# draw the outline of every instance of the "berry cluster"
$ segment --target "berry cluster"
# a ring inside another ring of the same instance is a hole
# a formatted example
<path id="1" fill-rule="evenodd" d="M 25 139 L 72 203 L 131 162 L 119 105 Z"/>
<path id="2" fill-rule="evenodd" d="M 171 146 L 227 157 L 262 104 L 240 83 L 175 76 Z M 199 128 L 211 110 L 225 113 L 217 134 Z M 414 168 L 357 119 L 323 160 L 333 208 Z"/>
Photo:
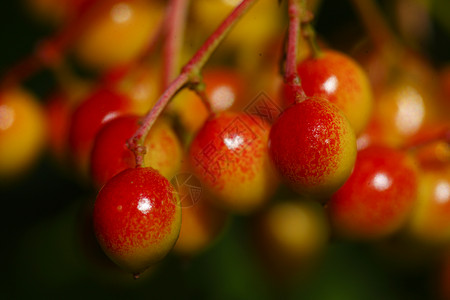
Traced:
<path id="1" fill-rule="evenodd" d="M 76 0 L 52 1 L 26 0 L 31 12 L 54 28 L 54 34 L 42 41 L 31 55 L 4 73 L 0 88 L 0 185 L 6 187 L 20 181 L 32 169 L 46 147 L 63 173 L 68 173 L 80 188 L 96 198 L 84 201 L 87 236 L 94 234 L 98 244 L 109 259 L 136 278 L 171 253 L 190 259 L 207 251 L 221 236 L 234 216 L 247 219 L 258 257 L 271 275 L 285 282 L 300 270 L 312 270 L 328 246 L 336 241 L 363 243 L 407 252 L 410 247 L 421 256 L 431 252 L 440 257 L 450 249 L 450 69 L 438 70 L 393 33 L 374 1 L 351 0 L 366 29 L 371 42 L 352 43 L 352 51 L 337 50 L 314 34 L 312 12 L 317 12 L 317 1 L 244 0 L 240 1 L 204 0 L 98 0 L 94 1 Z M 50 68 L 57 80 L 52 93 L 40 101 L 22 83 L 41 68 Z M 87 237 L 85 252 L 99 252 Z M 398 17 L 406 33 L 411 24 Z"/>

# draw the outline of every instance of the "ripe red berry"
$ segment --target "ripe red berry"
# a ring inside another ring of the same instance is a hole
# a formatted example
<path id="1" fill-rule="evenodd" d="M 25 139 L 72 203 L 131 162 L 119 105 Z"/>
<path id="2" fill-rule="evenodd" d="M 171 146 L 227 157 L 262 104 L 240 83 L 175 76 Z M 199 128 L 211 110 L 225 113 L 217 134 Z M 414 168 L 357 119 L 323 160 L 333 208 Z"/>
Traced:
<path id="1" fill-rule="evenodd" d="M 417 196 L 417 187 L 418 183 L 416 166 L 414 160 L 406 153 L 402 151 L 383 147 L 370 147 L 359 152 L 352 174 L 345 184 L 332 196 L 328 207 L 332 228 L 339 237 L 361 240 L 370 240 L 384 238 L 396 232 L 402 227 L 409 216 Z"/>
<path id="2" fill-rule="evenodd" d="M 133 153 L 127 146 L 128 139 L 138 130 L 140 117 L 133 115 L 125 115 L 117 118 L 105 124 L 97 134 L 91 154 L 91 172 L 92 178 L 96 186 L 100 187 L 106 183 L 110 178 L 126 169 L 135 167 L 135 158 Z M 151 167 L 157 170 L 166 178 L 171 179 L 179 170 L 182 158 L 182 149 L 177 137 L 167 121 L 161 118 L 152 127 L 144 143 L 146 149 L 146 153 L 144 157 L 144 165 Z"/>
<path id="3" fill-rule="evenodd" d="M 325 199 L 338 189 L 350 175 L 356 156 L 356 144 L 354 132 L 343 113 L 333 104 L 326 100 L 315 98 L 309 98 L 286 109 L 274 123 L 269 136 L 269 153 L 271 158 L 282 177 L 298 193 Z"/>
<path id="4" fill-rule="evenodd" d="M 105 123 L 119 116 L 133 111 L 131 100 L 126 96 L 106 88 L 100 88 L 87 97 L 75 110 L 72 115 L 69 136 L 69 143 L 72 154 L 76 164 L 83 175 L 88 174 L 90 155 L 96 134 Z"/>
<path id="5" fill-rule="evenodd" d="M 267 140 L 270 126 L 260 118 L 241 113 L 223 112 L 209 118 L 200 130 L 190 146 L 189 159 L 194 172 L 204 185 L 210 195 L 205 198 L 212 199 L 214 203 L 231 211 L 239 213 L 248 213 L 260 207 L 271 197 L 278 185 L 278 179 L 271 164 L 267 151 Z"/>
<path id="6" fill-rule="evenodd" d="M 357 135 L 364 129 L 368 122 L 372 111 L 373 99 L 370 83 L 368 77 L 361 67 L 351 58 L 342 53 L 336 51 L 326 50 L 318 57 L 311 57 L 300 62 L 297 67 L 299 76 L 302 80 L 302 86 L 307 96 L 312 97 L 321 97 L 326 99 L 337 105 L 345 114 Z M 293 99 L 290 96 L 286 99 Z"/>
<path id="7" fill-rule="evenodd" d="M 142 272 L 151 265 L 163 259 L 173 247 L 178 237 L 181 224 L 181 208 L 178 195 L 169 181 L 152 168 L 131 168 L 120 173 L 111 179 L 100 191 L 95 202 L 93 218 L 94 228 L 97 239 L 104 252 L 118 265 L 124 269 L 136 275 Z"/>

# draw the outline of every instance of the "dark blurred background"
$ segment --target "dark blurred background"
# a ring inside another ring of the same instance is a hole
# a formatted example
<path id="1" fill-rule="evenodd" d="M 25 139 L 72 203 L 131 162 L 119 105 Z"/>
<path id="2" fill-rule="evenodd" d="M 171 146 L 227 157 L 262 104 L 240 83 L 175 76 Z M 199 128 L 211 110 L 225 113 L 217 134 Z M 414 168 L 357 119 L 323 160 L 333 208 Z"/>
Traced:
<path id="1" fill-rule="evenodd" d="M 172 255 L 137 281 L 109 264 L 100 257 L 86 255 L 93 249 L 84 249 L 83 234 L 84 198 L 91 196 L 91 191 L 81 188 L 67 172 L 62 172 L 49 155 L 44 154 L 38 165 L 22 180 L 11 185 L 1 187 L 0 194 L 1 211 L 0 222 L 1 242 L 0 299 L 45 299 L 60 298 L 69 299 L 90 298 L 95 299 L 132 298 L 239 299 L 367 299 L 435 299 L 439 288 L 439 264 L 433 262 L 411 263 L 387 258 L 370 245 L 336 242 L 331 242 L 324 256 L 313 271 L 287 284 L 275 285 L 267 278 L 254 254 L 255 250 L 249 238 L 249 218 L 235 217 L 219 241 L 204 254 L 190 259 L 181 259 Z M 0 8 L 0 69 L 2 73 L 15 62 L 33 51 L 40 39 L 50 34 L 51 30 L 32 19 L 23 7 L 21 1 L 0 1 Z M 348 1 L 324 0 L 316 18 L 317 31 L 330 45 L 346 51 L 351 51 L 352 37 L 364 36 L 364 30 Z M 435 0 L 432 6 L 432 36 L 420 44 L 421 49 L 438 69 L 450 60 L 450 2 L 446 0 Z M 42 98 L 51 92 L 55 82 L 51 72 L 43 70 L 24 84 Z M 391 1 L 379 1 L 388 16 L 392 18 Z M 342 32 L 347 32 L 344 39 Z"/>

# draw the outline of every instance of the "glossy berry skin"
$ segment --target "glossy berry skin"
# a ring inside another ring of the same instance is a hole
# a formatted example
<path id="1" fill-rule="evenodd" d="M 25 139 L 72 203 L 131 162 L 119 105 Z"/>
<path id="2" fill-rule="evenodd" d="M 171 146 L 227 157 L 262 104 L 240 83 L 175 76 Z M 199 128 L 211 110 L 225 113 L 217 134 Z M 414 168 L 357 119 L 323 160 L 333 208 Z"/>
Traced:
<path id="1" fill-rule="evenodd" d="M 90 95 L 82 102 L 78 106 L 74 111 L 71 118 L 71 123 L 69 131 L 69 144 L 71 152 L 77 167 L 83 175 L 88 175 L 90 155 L 96 134 L 105 123 L 121 115 L 133 112 L 133 110 L 130 99 L 124 95 L 107 88 L 99 88 Z"/>
<path id="2" fill-rule="evenodd" d="M 329 101 L 317 98 L 308 98 L 287 108 L 274 123 L 270 132 L 268 145 L 270 156 L 275 166 L 286 183 L 298 193 L 315 197 L 319 200 L 324 201 L 343 184 L 350 175 L 356 156 L 356 144 L 354 132 L 346 118 L 340 110 Z"/>
<path id="3" fill-rule="evenodd" d="M 359 240 L 374 240 L 384 238 L 397 232 L 405 223 L 410 214 L 417 197 L 417 167 L 412 157 L 402 151 L 384 147 L 370 147 L 359 152 L 352 174 L 345 184 L 333 195 L 329 203 L 328 208 L 332 228 L 337 236 L 348 239 Z"/>
<path id="4" fill-rule="evenodd" d="M 443 168 L 422 170 L 419 176 L 418 198 L 413 209 L 408 227 L 411 237 L 418 241 L 430 245 L 439 246 L 447 245 L 450 241 L 450 166 Z"/>
<path id="5" fill-rule="evenodd" d="M 373 98 L 369 80 L 362 68 L 351 58 L 346 55 L 336 51 L 326 50 L 318 57 L 310 57 L 300 62 L 297 66 L 297 70 L 302 82 L 302 86 L 307 96 L 312 97 L 318 97 L 326 99 L 337 105 L 345 114 L 357 135 L 364 129 L 368 122 L 372 111 L 373 102 Z M 295 99 L 292 97 L 285 97 L 285 99 Z"/>
<path id="6" fill-rule="evenodd" d="M 382 144 L 391 147 L 399 147 L 403 146 L 413 137 L 432 124 L 442 120 L 448 120 L 448 114 L 443 106 L 438 103 L 437 98 L 423 83 L 417 82 L 405 77 L 393 81 L 388 85 L 377 95 L 372 118 L 367 129 L 364 133 L 373 144 Z"/>
<path id="7" fill-rule="evenodd" d="M 278 184 L 277 176 L 274 171 L 267 153 L 267 139 L 270 127 L 264 120 L 242 113 L 222 112 L 208 119 L 191 143 L 189 154 L 189 160 L 195 175 L 200 179 L 209 194 L 208 198 L 217 205 L 233 212 L 245 214 L 255 210 L 265 203 L 274 192 Z"/>
<path id="8" fill-rule="evenodd" d="M 112 177 L 117 174 L 126 169 L 135 167 L 135 155 L 127 148 L 127 140 L 138 130 L 140 117 L 135 115 L 125 115 L 117 118 L 105 124 L 96 136 L 91 155 L 91 172 L 92 178 L 96 186 L 101 187 Z M 151 167 L 157 170 L 166 178 L 171 179 L 178 172 L 182 158 L 182 151 L 181 146 L 175 134 L 166 120 L 160 118 L 152 127 L 145 142 L 146 152 L 144 159 L 144 165 Z"/>
<path id="9" fill-rule="evenodd" d="M 139 274 L 153 264 L 163 259 L 172 248 L 178 237 L 181 224 L 181 209 L 178 196 L 169 181 L 152 168 L 132 168 L 124 171 L 112 178 L 100 191 L 95 202 L 93 217 L 94 229 L 98 242 L 109 258 L 122 268 L 134 274 Z"/>
<path id="10" fill-rule="evenodd" d="M 33 95 L 24 90 L 17 87 L 2 91 L 0 94 L 0 180 L 6 179 L 9 180 L 21 175 L 30 169 L 41 153 L 46 140 L 46 130 L 44 110 L 39 104 Z"/>
<path id="11" fill-rule="evenodd" d="M 128 68 L 125 75 L 120 77 L 118 81 L 111 83 L 117 92 L 127 95 L 131 100 L 137 114 L 146 114 L 155 104 L 161 94 L 161 81 L 158 70 L 148 64 L 139 64 L 138 66 L 132 65 L 132 67 Z"/>
<path id="12" fill-rule="evenodd" d="M 157 1 L 135 0 L 103 0 L 95 4 L 93 9 L 84 17 L 81 32 L 74 43 L 74 51 L 77 58 L 86 65 L 94 69 L 104 70 L 118 65 L 125 64 L 131 61 L 139 55 L 147 45 L 152 36 L 156 33 L 158 26 L 163 16 L 163 6 Z M 118 41 L 124 41 L 127 40 L 119 46 L 117 46 Z"/>

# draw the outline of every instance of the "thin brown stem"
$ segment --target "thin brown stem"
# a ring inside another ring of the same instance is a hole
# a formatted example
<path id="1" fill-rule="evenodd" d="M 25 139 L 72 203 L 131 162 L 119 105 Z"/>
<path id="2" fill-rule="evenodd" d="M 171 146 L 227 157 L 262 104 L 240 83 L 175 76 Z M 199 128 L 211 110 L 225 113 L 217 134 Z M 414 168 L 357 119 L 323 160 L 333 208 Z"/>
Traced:
<path id="1" fill-rule="evenodd" d="M 228 33 L 239 19 L 252 5 L 259 0 L 243 0 L 231 13 L 208 38 L 201 47 L 194 55 L 191 59 L 185 66 L 182 71 L 183 72 L 194 73 L 198 74 L 205 64 L 209 58 L 212 53 L 228 34 Z"/>
<path id="2" fill-rule="evenodd" d="M 163 59 L 164 63 L 163 72 L 163 88 L 166 89 L 170 82 L 179 74 L 181 50 L 182 46 L 188 6 L 190 0 L 171 0 L 168 9 L 167 19 L 166 21 L 167 26 L 166 39 L 163 51 Z"/>
<path id="3" fill-rule="evenodd" d="M 144 142 L 152 126 L 158 117 L 175 94 L 193 80 L 194 81 L 200 74 L 203 67 L 214 51 L 236 23 L 248 10 L 257 0 L 243 0 L 211 35 L 183 68 L 181 73 L 168 87 L 159 99 L 155 105 L 144 118 L 141 126 L 136 132 L 128 141 L 128 147 L 135 155 L 136 163 L 136 167 L 143 167 L 145 149 Z"/>
<path id="4" fill-rule="evenodd" d="M 297 59 L 299 39 L 300 29 L 300 23 L 301 7 L 298 0 L 290 0 L 288 10 L 289 14 L 289 18 L 288 39 L 286 53 L 286 63 L 284 76 L 284 80 L 290 90 L 290 94 L 295 95 L 296 101 L 302 101 L 307 98 L 305 93 L 301 85 L 300 79 L 298 75 L 297 68 Z"/>
<path id="5" fill-rule="evenodd" d="M 208 110 L 209 114 L 213 113 L 212 107 L 211 106 L 211 102 L 208 95 L 207 94 L 205 89 L 205 85 L 203 81 L 197 83 L 192 87 L 191 88 L 199 97 L 202 101 L 206 109 Z"/>
<path id="6" fill-rule="evenodd" d="M 319 46 L 317 42 L 315 30 L 310 22 L 306 22 L 302 27 L 303 31 L 303 34 L 307 41 L 312 52 L 312 56 L 315 58 L 320 58 L 318 57 L 322 56 L 322 51 Z"/>
<path id="7" fill-rule="evenodd" d="M 143 155 L 145 155 L 145 151 L 144 142 L 152 126 L 165 107 L 168 103 L 176 94 L 179 91 L 188 83 L 189 79 L 189 73 L 182 73 L 172 82 L 162 95 L 154 106 L 150 111 L 144 118 L 140 127 L 133 136 L 129 139 L 128 143 L 128 147 L 134 152 L 136 160 L 136 167 L 142 167 L 144 159 L 143 160 Z"/>

